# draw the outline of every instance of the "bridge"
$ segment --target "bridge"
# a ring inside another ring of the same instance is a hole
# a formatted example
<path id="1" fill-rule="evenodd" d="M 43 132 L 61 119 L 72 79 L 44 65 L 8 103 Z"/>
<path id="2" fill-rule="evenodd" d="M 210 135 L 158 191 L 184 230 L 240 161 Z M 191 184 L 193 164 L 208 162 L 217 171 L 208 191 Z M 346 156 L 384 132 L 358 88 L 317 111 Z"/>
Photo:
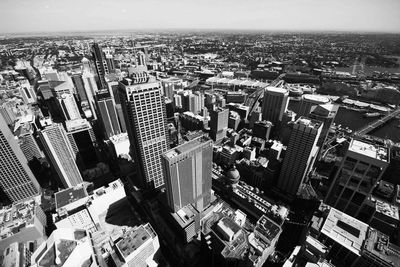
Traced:
<path id="1" fill-rule="evenodd" d="M 256 110 L 259 106 L 259 100 L 263 98 L 264 96 L 264 94 L 265 88 L 261 88 L 257 90 L 250 95 L 249 95 L 244 104 L 245 105 L 250 107 L 249 113 L 249 117 L 251 116 L 252 112 Z M 283 84 L 283 80 L 282 80 L 285 75 L 285 73 L 284 73 L 280 75 L 267 86 L 273 86 L 278 87 L 282 85 Z"/>
<path id="2" fill-rule="evenodd" d="M 358 130 L 353 134 L 357 135 L 362 136 L 381 126 L 390 120 L 399 115 L 400 115 L 400 108 L 397 109 L 391 112 L 385 116 L 369 124 Z"/>

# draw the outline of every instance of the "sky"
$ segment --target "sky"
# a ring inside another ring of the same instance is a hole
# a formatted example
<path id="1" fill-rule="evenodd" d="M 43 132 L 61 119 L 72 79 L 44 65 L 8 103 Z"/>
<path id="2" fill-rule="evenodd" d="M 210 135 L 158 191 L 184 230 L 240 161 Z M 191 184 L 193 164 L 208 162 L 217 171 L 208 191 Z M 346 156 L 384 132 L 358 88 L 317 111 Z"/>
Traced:
<path id="1" fill-rule="evenodd" d="M 58 32 L 63 31 L 137 30 L 156 29 L 221 29 L 244 30 L 288 31 L 350 31 L 373 32 L 400 32 L 400 0 L 139 0 L 0 0 L 0 33 Z"/>

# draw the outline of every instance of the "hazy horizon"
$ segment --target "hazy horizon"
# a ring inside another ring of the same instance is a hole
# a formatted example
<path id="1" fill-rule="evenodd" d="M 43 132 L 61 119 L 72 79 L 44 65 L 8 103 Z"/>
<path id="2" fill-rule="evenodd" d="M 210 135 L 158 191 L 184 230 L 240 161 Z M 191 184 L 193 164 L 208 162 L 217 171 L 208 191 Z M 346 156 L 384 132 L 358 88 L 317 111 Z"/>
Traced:
<path id="1" fill-rule="evenodd" d="M 299 32 L 343 32 L 366 33 L 400 33 L 400 17 L 397 12 L 400 8 L 400 0 L 335 0 L 249 0 L 245 2 L 234 0 L 204 1 L 180 0 L 149 0 L 145 1 L 123 0 L 72 0 L 68 1 L 50 0 L 0 0 L 0 34 L 58 33 L 69 32 L 97 32 L 170 31 L 212 31 Z"/>

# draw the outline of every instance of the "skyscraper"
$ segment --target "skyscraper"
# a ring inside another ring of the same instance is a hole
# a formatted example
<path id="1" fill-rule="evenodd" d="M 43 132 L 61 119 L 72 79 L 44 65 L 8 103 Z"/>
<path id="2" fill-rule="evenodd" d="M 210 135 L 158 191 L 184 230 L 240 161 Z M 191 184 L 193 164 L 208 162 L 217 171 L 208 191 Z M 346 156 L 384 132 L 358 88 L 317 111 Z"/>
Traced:
<path id="1" fill-rule="evenodd" d="M 97 141 L 92 127 L 89 122 L 85 119 L 78 119 L 76 120 L 65 121 L 65 125 L 66 133 L 73 150 L 76 157 L 76 162 L 79 168 L 82 169 L 89 168 L 97 163 L 97 155 L 96 151 Z"/>
<path id="2" fill-rule="evenodd" d="M 96 71 L 99 78 L 100 82 L 101 89 L 105 89 L 108 88 L 105 78 L 105 74 L 109 74 L 109 71 L 105 55 L 100 46 L 96 43 L 95 42 L 92 46 L 92 53 L 94 61 L 95 61 Z"/>
<path id="3" fill-rule="evenodd" d="M 304 116 L 308 117 L 314 106 L 322 104 L 328 104 L 330 101 L 328 97 L 322 95 L 318 95 L 304 94 L 301 99 L 299 109 L 297 113 L 298 116 Z"/>
<path id="4" fill-rule="evenodd" d="M 167 199 L 169 207 L 175 212 L 188 205 L 191 204 L 201 213 L 210 203 L 212 162 L 212 141 L 206 137 L 199 137 L 192 140 L 162 154 L 161 160 L 164 168 Z"/>
<path id="5" fill-rule="evenodd" d="M 121 129 L 116 110 L 114 101 L 110 94 L 109 90 L 101 90 L 95 96 L 98 113 L 98 117 L 101 121 L 104 131 L 106 139 L 117 134 L 121 133 Z"/>
<path id="6" fill-rule="evenodd" d="M 267 87 L 264 93 L 263 103 L 262 108 L 262 114 L 263 120 L 271 121 L 273 125 L 279 125 L 279 123 L 282 119 L 283 115 L 287 108 L 289 101 L 289 92 L 285 89 L 274 87 Z"/>
<path id="7" fill-rule="evenodd" d="M 42 143 L 45 149 L 45 153 L 50 160 L 58 175 L 61 180 L 62 185 L 66 188 L 75 186 L 83 181 L 75 160 L 76 160 L 76 156 L 67 136 L 66 132 L 61 124 L 53 124 L 48 126 L 39 132 L 39 136 Z"/>
<path id="8" fill-rule="evenodd" d="M 321 134 L 317 142 L 317 146 L 322 147 L 326 139 L 332 124 L 338 111 L 339 106 L 338 105 L 330 104 L 323 104 L 313 107 L 312 106 L 311 112 L 309 115 L 310 118 L 324 122 Z"/>
<path id="9" fill-rule="evenodd" d="M 95 81 L 94 76 L 92 73 L 88 72 L 83 72 L 82 77 L 83 82 L 85 91 L 86 92 L 87 100 L 89 105 L 94 119 L 97 119 L 96 111 L 95 106 L 94 96 L 98 89 L 97 85 Z"/>
<path id="10" fill-rule="evenodd" d="M 318 152 L 318 148 L 316 144 L 322 129 L 322 122 L 309 119 L 305 117 L 301 117 L 294 123 L 285 157 L 284 158 L 282 167 L 278 182 L 278 188 L 291 195 L 296 195 L 299 188 L 303 182 Z"/>
<path id="11" fill-rule="evenodd" d="M 135 162 L 139 165 L 142 181 L 148 185 L 153 184 L 156 189 L 164 185 L 164 181 L 160 155 L 169 149 L 168 145 L 165 104 L 160 83 L 148 75 L 146 71 L 140 71 L 136 69 L 131 69 L 129 77 L 125 79 L 120 83 L 119 92 L 131 146 L 131 155 Z"/>
<path id="12" fill-rule="evenodd" d="M 80 119 L 81 117 L 77 104 L 73 95 L 65 93 L 61 95 L 61 96 L 57 98 L 62 111 L 63 116 L 65 120 L 71 120 Z"/>
<path id="13" fill-rule="evenodd" d="M 211 132 L 210 133 L 211 138 L 215 141 L 219 141 L 224 137 L 226 136 L 226 131 L 228 127 L 229 111 L 229 109 L 226 109 L 218 107 L 213 110 L 210 111 L 210 124 L 209 122 Z"/>
<path id="14" fill-rule="evenodd" d="M 13 135 L 9 129 L 5 120 L 0 115 L 0 186 L 9 199 L 14 202 L 40 194 L 40 187 L 36 179 L 27 164 L 27 159 L 26 159 Z"/>
<path id="15" fill-rule="evenodd" d="M 344 157 L 332 183 L 325 200 L 327 204 L 348 214 L 363 219 L 368 216 L 368 214 L 364 217 L 358 213 L 363 211 L 364 205 L 370 196 L 374 188 L 381 178 L 385 170 L 389 164 L 389 150 L 387 147 L 359 140 L 353 139 Z"/>

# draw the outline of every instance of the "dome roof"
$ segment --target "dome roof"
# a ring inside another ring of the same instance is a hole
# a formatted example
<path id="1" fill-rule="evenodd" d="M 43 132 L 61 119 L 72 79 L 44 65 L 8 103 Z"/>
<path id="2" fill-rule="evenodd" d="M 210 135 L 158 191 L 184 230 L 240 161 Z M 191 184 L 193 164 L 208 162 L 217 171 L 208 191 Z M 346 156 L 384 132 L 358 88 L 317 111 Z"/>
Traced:
<path id="1" fill-rule="evenodd" d="M 237 170 L 235 166 L 233 166 L 226 174 L 226 176 L 227 180 L 231 182 L 232 183 L 238 183 L 238 182 L 240 178 L 240 174 L 238 170 Z"/>

